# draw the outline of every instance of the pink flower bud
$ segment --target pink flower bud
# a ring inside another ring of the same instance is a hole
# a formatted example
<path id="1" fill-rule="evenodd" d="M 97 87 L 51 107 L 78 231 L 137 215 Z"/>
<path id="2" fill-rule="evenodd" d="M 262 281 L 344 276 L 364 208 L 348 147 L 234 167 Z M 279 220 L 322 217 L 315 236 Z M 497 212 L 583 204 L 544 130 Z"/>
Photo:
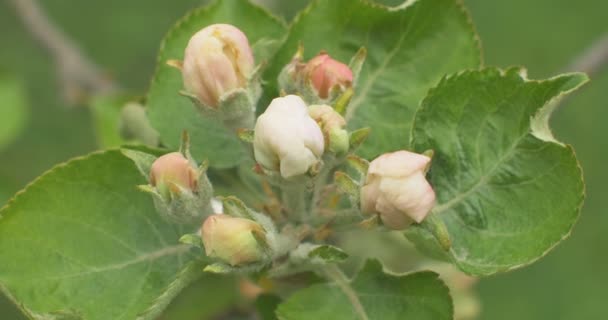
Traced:
<path id="1" fill-rule="evenodd" d="M 197 188 L 198 180 L 198 176 L 197 171 L 181 153 L 177 152 L 166 154 L 156 159 L 152 165 L 150 175 L 150 183 L 151 185 L 160 189 L 170 188 L 169 184 L 173 184 L 182 188 L 190 190 L 194 190 Z"/>
<path id="2" fill-rule="evenodd" d="M 406 151 L 396 151 L 398 152 L 384 154 L 374 160 L 370 164 L 365 183 L 361 190 L 361 205 L 363 213 L 372 214 L 378 214 L 385 225 L 389 228 L 397 230 L 405 228 L 413 221 L 420 223 L 435 205 L 435 193 L 425 177 L 425 172 L 431 159 L 426 156 Z"/>
<path id="3" fill-rule="evenodd" d="M 234 217 L 223 214 L 215 214 L 208 217 L 203 224 L 201 231 L 203 242 L 207 256 L 220 259 L 234 266 L 258 261 L 262 259 L 264 255 L 263 250 L 254 236 L 253 231 L 259 235 L 265 235 L 264 229 L 257 223 L 248 219 Z"/>
<path id="4" fill-rule="evenodd" d="M 348 66 L 338 61 L 333 59 L 327 53 L 321 53 L 308 62 L 305 67 L 305 73 L 308 77 L 320 98 L 325 99 L 329 97 L 332 90 L 336 89 L 340 89 L 343 91 L 352 86 L 353 80 L 353 74 Z"/>
<path id="5" fill-rule="evenodd" d="M 215 24 L 202 29 L 193 36 L 186 47 L 182 70 L 184 86 L 189 93 L 197 97 L 199 101 L 210 107 L 217 108 L 222 95 L 235 89 L 247 87 L 249 79 L 254 69 L 254 58 L 247 37 L 236 27 L 226 24 Z"/>

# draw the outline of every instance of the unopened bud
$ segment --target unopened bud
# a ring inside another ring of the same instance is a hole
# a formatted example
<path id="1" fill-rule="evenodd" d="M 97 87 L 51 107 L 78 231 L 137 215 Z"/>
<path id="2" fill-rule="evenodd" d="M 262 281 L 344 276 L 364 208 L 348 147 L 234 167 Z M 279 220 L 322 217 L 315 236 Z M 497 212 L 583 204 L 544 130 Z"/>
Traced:
<path id="1" fill-rule="evenodd" d="M 352 86 L 353 80 L 353 74 L 349 67 L 345 64 L 333 59 L 327 53 L 321 53 L 309 61 L 306 65 L 304 72 L 316 91 L 318 95 L 321 99 L 328 99 L 333 91 L 334 92 L 342 93 Z"/>
<path id="2" fill-rule="evenodd" d="M 173 186 L 177 186 L 189 190 L 193 190 L 197 189 L 198 177 L 197 169 L 193 168 L 188 159 L 186 159 L 180 152 L 174 152 L 162 156 L 155 160 L 151 167 L 150 178 L 150 184 L 158 189 L 163 196 L 167 196 Z"/>
<path id="3" fill-rule="evenodd" d="M 309 107 L 309 115 L 318 123 L 322 130 L 327 147 L 328 146 L 329 150 L 335 153 L 341 153 L 347 151 L 349 146 L 349 136 L 347 131 L 345 130 L 346 122 L 342 116 L 331 107 L 327 105 L 313 105 Z"/>
<path id="4" fill-rule="evenodd" d="M 203 242 L 207 256 L 217 258 L 233 266 L 256 262 L 264 259 L 264 251 L 253 233 L 263 237 L 265 233 L 263 228 L 258 223 L 248 219 L 234 217 L 223 214 L 215 214 L 208 217 L 205 221 L 201 230 Z"/>
<path id="5" fill-rule="evenodd" d="M 172 222 L 181 223 L 200 223 L 205 216 L 213 213 L 211 202 L 213 192 L 213 188 L 207 176 L 204 168 L 197 168 L 193 160 L 186 157 L 180 152 L 174 152 L 162 156 L 156 159 L 151 166 L 149 176 L 149 181 L 150 185 L 141 186 L 142 190 L 152 194 L 155 206 L 160 215 Z"/>
<path id="6" fill-rule="evenodd" d="M 302 96 L 308 102 L 312 104 L 329 104 L 333 105 L 339 101 L 340 112 L 343 112 L 352 96 L 355 77 L 356 76 L 349 66 L 330 57 L 329 54 L 322 52 L 307 62 L 303 61 L 303 49 L 301 46 L 288 65 L 284 67 L 279 75 L 278 80 L 281 89 L 288 93 L 294 93 Z M 360 70 L 360 66 L 365 57 L 357 55 L 355 61 L 356 71 Z"/>
<path id="7" fill-rule="evenodd" d="M 259 117 L 255 126 L 254 139 L 254 152 L 256 161 L 262 165 L 266 170 L 275 171 L 280 171 L 282 177 L 287 178 L 305 173 L 318 162 L 324 151 L 325 146 L 323 134 L 318 124 L 310 117 L 305 103 L 300 97 L 293 95 L 274 99 L 264 113 Z"/>
<path id="8" fill-rule="evenodd" d="M 194 96 L 203 104 L 212 108 L 217 108 L 223 95 L 235 89 L 247 87 L 249 79 L 254 71 L 254 58 L 247 38 L 244 33 L 234 26 L 226 24 L 213 24 L 199 31 L 191 38 L 185 51 L 182 70 L 184 86 L 188 93 Z"/>
<path id="9" fill-rule="evenodd" d="M 361 207 L 363 212 L 369 214 L 378 214 L 385 225 L 389 228 L 398 230 L 406 227 L 413 221 L 420 223 L 427 215 L 435 204 L 435 193 L 425 177 L 425 173 L 431 161 L 430 157 L 406 151 L 396 151 L 398 152 L 384 154 L 374 160 L 370 164 L 365 183 L 361 190 Z"/>
<path id="10" fill-rule="evenodd" d="M 131 140 L 135 139 L 140 141 L 149 146 L 158 146 L 159 142 L 159 134 L 151 125 L 147 116 L 144 106 L 135 102 L 128 103 L 122 108 L 119 123 L 119 130 L 121 135 L 124 139 Z"/>

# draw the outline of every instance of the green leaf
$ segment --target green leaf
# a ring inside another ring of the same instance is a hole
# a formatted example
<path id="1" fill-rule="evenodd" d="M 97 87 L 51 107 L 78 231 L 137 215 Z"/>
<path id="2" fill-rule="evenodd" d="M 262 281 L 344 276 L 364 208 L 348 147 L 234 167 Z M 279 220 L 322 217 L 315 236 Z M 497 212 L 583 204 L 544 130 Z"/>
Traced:
<path id="1" fill-rule="evenodd" d="M 276 307 L 282 302 L 281 298 L 275 295 L 265 293 L 258 296 L 255 301 L 255 306 L 260 319 L 265 320 L 276 320 L 277 318 L 275 313 Z"/>
<path id="2" fill-rule="evenodd" d="M 0 251 L 5 259 L 0 265 L 0 283 L 31 317 L 59 311 L 82 315 L 86 319 L 131 319 L 152 305 L 159 296 L 163 296 L 182 268 L 191 259 L 187 246 L 178 244 L 178 239 L 186 231 L 164 222 L 156 212 L 149 196 L 137 190 L 136 186 L 145 182 L 131 161 L 122 155 L 120 151 L 114 150 L 79 158 L 58 166 L 39 178 L 13 199 L 0 212 Z"/>
<path id="3" fill-rule="evenodd" d="M 181 292 L 161 316 L 157 320 L 190 320 L 213 319 L 213 317 L 228 309 L 239 301 L 240 297 L 237 282 L 234 277 L 222 276 L 204 273 L 200 279 Z"/>
<path id="4" fill-rule="evenodd" d="M 26 95 L 21 83 L 11 77 L 0 75 L 0 149 L 3 148 L 14 140 L 21 132 L 25 126 L 28 115 Z"/>
<path id="5" fill-rule="evenodd" d="M 197 160 L 208 159 L 212 167 L 225 168 L 237 165 L 246 155 L 241 143 L 235 134 L 227 131 L 221 123 L 202 116 L 190 100 L 177 93 L 183 89 L 181 73 L 176 69 L 166 65 L 166 61 L 172 59 L 182 59 L 184 51 L 190 37 L 205 26 L 216 23 L 230 23 L 241 29 L 247 36 L 255 52 L 257 64 L 267 60 L 274 51 L 269 48 L 277 45 L 273 41 L 284 37 L 285 26 L 266 12 L 244 0 L 218 0 L 210 6 L 194 10 L 181 19 L 169 32 L 162 43 L 158 59 L 158 66 L 150 87 L 148 98 L 148 115 L 152 124 L 158 131 L 164 144 L 173 149 L 179 148 L 181 132 L 186 129 L 190 134 L 193 154 Z"/>
<path id="6" fill-rule="evenodd" d="M 513 68 L 505 71 L 489 68 L 479 71 L 469 71 L 444 78 L 437 87 L 430 91 L 416 116 L 413 132 L 412 147 L 418 151 L 430 149 L 435 151 L 429 177 L 437 195 L 438 204 L 433 211 L 434 218 L 440 218 L 447 229 L 451 245 L 448 255 L 462 271 L 475 275 L 485 275 L 509 270 L 526 265 L 541 257 L 569 234 L 579 214 L 584 196 L 584 187 L 579 167 L 572 148 L 555 141 L 548 128 L 549 116 L 558 98 L 582 85 L 588 78 L 582 74 L 568 74 L 542 81 L 526 80 L 521 69 Z M 424 222 L 422 227 L 411 228 L 406 233 L 412 240 L 429 238 Z"/>
<path id="7" fill-rule="evenodd" d="M 451 320 L 453 315 L 453 308 L 448 289 L 435 273 L 426 271 L 403 275 L 393 275 L 383 272 L 380 262 L 370 259 L 354 280 L 350 281 L 337 269 L 328 269 L 328 274 L 335 282 L 329 283 L 317 284 L 296 293 L 284 303 L 280 305 L 277 311 L 278 318 L 283 320 L 316 319 L 349 320 L 357 319 L 382 320 L 400 319 L 431 320 Z"/>
<path id="8" fill-rule="evenodd" d="M 433 86 L 446 74 L 479 66 L 481 60 L 478 40 L 467 15 L 459 1 L 451 0 L 430 0 L 408 1 L 409 5 L 393 9 L 359 0 L 317 0 L 312 3 L 295 21 L 284 44 L 266 73 L 265 78 L 269 84 L 276 85 L 277 76 L 284 65 L 290 61 L 300 43 L 304 44 L 305 58 L 309 59 L 321 50 L 326 50 L 332 57 L 347 63 L 362 45 L 366 47 L 368 54 L 355 88 L 355 95 L 348 108 L 345 116 L 350 130 L 371 126 L 371 135 L 358 151 L 363 156 L 370 159 L 382 153 L 407 147 L 413 115 L 429 88 Z M 277 89 L 273 88 L 269 94 L 277 95 Z"/>

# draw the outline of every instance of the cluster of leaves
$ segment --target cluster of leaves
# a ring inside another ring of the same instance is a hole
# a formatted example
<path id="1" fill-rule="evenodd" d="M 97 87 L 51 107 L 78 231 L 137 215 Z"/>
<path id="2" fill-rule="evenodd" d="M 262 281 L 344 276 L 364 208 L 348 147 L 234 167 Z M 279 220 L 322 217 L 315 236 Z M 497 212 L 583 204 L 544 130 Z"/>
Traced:
<path id="1" fill-rule="evenodd" d="M 357 84 L 357 92 L 346 115 L 350 128 L 371 127 L 373 132 L 359 154 L 369 159 L 388 151 L 407 149 L 419 152 L 430 149 L 436 151 L 429 176 L 439 199 L 429 221 L 406 230 L 405 235 L 425 253 L 452 263 L 470 275 L 483 276 L 523 266 L 539 258 L 568 235 L 578 215 L 583 198 L 581 172 L 571 148 L 553 139 L 547 123 L 556 99 L 585 83 L 585 75 L 569 74 L 542 81 L 530 81 L 519 67 L 505 70 L 482 67 L 479 43 L 466 12 L 457 0 L 430 0 L 408 1 L 394 9 L 357 0 L 319 0 L 310 5 L 288 26 L 244 0 L 223 0 L 189 13 L 168 33 L 161 47 L 157 70 L 147 95 L 148 117 L 169 151 L 178 148 L 180 133 L 185 129 L 191 134 L 193 155 L 198 159 L 208 159 L 214 171 L 209 173 L 219 193 L 244 195 L 260 193 L 235 173 L 245 152 L 237 138 L 218 124 L 201 117 L 188 99 L 177 95 L 182 86 L 180 73 L 164 64 L 166 60 L 180 58 L 191 34 L 212 23 L 231 23 L 245 32 L 252 44 L 257 61 L 267 61 L 265 95 L 257 111 L 262 112 L 270 97 L 277 96 L 276 79 L 280 70 L 290 59 L 300 42 L 306 47 L 306 59 L 323 49 L 339 60 L 347 61 L 362 45 L 368 49 L 368 56 Z M 150 198 L 134 187 L 145 182 L 131 161 L 117 148 L 73 160 L 52 169 L 19 193 L 0 212 L 0 250 L 4 259 L 0 266 L 0 287 L 32 319 L 157 319 L 176 295 L 190 283 L 200 278 L 203 267 L 189 247 L 178 244 L 179 237 L 199 227 L 170 225 L 156 214 Z M 422 272 L 399 276 L 385 273 L 380 263 L 371 259 L 351 281 L 339 275 L 293 294 L 275 310 L 280 319 L 330 318 L 335 319 L 452 319 L 453 308 L 448 290 L 435 273 Z M 204 276 L 217 287 L 233 285 L 233 278 Z"/>

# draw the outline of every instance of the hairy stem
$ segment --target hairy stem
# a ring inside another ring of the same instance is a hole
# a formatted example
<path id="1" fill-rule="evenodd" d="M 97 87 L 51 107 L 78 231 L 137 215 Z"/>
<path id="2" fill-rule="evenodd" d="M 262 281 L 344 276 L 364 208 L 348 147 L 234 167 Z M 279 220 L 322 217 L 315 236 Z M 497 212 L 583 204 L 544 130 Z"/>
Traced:
<path id="1" fill-rule="evenodd" d="M 331 156 L 331 158 L 327 159 L 321 170 L 315 179 L 315 184 L 309 210 L 312 214 L 317 214 L 320 209 L 319 207 L 323 191 L 326 187 L 331 173 L 332 173 L 335 166 L 336 160 L 334 156 Z"/>
<path id="2" fill-rule="evenodd" d="M 306 205 L 307 191 L 306 183 L 302 182 L 285 182 L 281 187 L 283 195 L 283 202 L 287 209 L 291 219 L 300 222 L 306 222 L 308 218 Z"/>

